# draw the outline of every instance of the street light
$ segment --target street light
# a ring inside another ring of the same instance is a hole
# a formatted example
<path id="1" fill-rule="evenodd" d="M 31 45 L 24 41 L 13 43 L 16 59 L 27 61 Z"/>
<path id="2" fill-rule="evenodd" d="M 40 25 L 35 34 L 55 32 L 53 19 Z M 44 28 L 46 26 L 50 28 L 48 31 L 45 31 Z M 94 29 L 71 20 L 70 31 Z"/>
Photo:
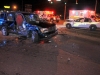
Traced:
<path id="1" fill-rule="evenodd" d="M 17 8 L 17 6 L 15 4 L 13 7 L 13 10 L 16 10 Z"/>
<path id="2" fill-rule="evenodd" d="M 15 6 L 12 8 L 16 9 L 18 7 Z"/>

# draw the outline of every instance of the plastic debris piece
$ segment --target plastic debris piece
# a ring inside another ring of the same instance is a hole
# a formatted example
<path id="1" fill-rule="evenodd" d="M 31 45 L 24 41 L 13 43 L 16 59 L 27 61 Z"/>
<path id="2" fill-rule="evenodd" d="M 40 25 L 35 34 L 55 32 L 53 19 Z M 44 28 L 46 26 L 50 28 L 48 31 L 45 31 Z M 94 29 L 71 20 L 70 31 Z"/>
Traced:
<path id="1" fill-rule="evenodd" d="M 57 47 L 57 45 L 54 46 Z"/>

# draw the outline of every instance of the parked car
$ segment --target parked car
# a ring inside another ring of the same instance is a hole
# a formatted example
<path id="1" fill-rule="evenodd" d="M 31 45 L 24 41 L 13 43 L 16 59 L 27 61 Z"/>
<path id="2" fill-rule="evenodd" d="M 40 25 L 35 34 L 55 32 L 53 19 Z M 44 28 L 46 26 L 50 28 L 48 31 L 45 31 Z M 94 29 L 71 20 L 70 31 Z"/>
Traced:
<path id="1" fill-rule="evenodd" d="M 13 33 L 18 35 L 25 36 L 28 38 L 31 38 L 33 42 L 37 42 L 42 39 L 47 39 L 51 38 L 59 33 L 57 31 L 56 24 L 54 23 L 49 23 L 45 21 L 40 20 L 38 16 L 38 15 L 31 13 L 27 12 L 23 12 L 19 11 L 20 12 L 2 12 L 0 15 L 0 29 L 2 33 L 2 35 L 7 36 L 10 34 L 8 33 Z"/>
<path id="2" fill-rule="evenodd" d="M 100 22 L 96 22 L 94 19 L 90 18 L 80 18 L 75 20 L 69 19 L 68 19 L 62 24 L 66 26 L 66 28 L 70 29 L 73 28 L 80 28 L 91 29 L 89 30 L 94 31 L 98 28 L 100 28 Z"/>

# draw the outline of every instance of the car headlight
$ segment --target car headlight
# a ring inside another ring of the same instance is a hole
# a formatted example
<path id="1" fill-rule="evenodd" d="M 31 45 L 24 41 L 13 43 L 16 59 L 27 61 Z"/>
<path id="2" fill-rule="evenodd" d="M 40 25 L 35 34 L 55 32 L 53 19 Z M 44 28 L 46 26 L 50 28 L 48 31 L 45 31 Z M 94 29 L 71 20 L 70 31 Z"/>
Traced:
<path id="1" fill-rule="evenodd" d="M 42 28 L 40 29 L 42 33 L 46 33 L 50 31 L 46 28 Z"/>

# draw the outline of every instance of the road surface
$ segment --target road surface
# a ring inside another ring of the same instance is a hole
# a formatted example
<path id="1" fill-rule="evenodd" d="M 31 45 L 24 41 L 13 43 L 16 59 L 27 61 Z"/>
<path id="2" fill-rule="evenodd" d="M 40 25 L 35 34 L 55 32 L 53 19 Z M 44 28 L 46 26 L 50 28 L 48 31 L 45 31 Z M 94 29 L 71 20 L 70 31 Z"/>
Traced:
<path id="1" fill-rule="evenodd" d="M 12 35 L 8 36 L 2 36 L 1 31 L 0 34 L 0 75 L 100 75 L 100 38 L 99 34 L 100 35 L 98 31 L 94 32 L 90 32 L 89 30 L 73 29 L 69 30 L 63 27 L 62 28 L 58 27 L 59 34 L 51 39 L 47 41 L 42 41 L 39 43 L 32 43 L 30 40 L 23 37 L 24 38 L 19 38 L 18 36 L 10 34 Z"/>

